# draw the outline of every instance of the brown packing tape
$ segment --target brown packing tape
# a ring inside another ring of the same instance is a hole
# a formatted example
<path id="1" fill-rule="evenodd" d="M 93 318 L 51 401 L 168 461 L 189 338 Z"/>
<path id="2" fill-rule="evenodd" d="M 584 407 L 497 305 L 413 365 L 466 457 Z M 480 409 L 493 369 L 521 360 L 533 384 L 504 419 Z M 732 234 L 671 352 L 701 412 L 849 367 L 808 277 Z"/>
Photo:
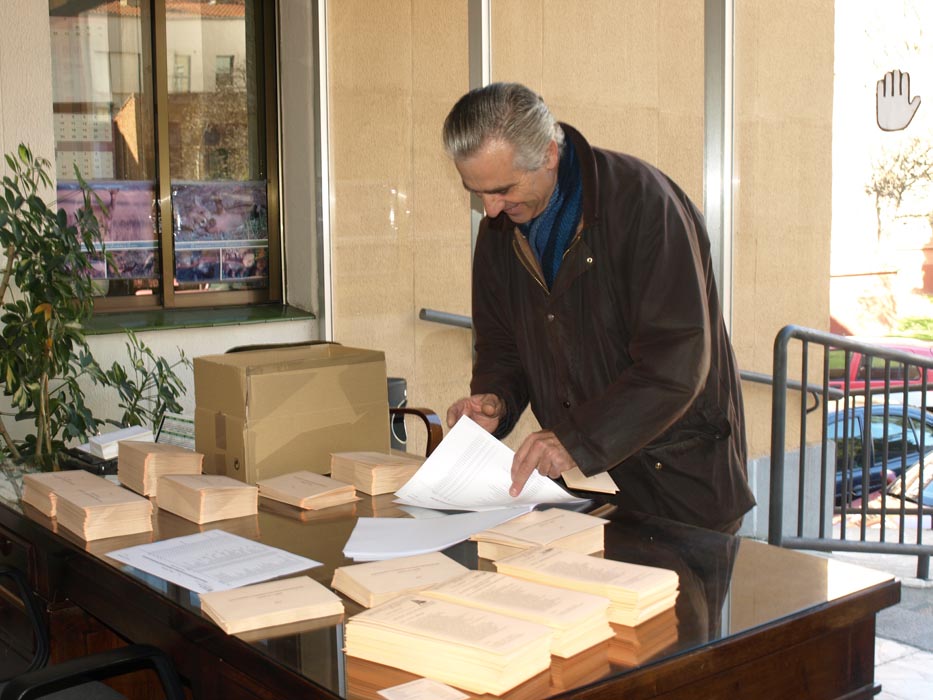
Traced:
<path id="1" fill-rule="evenodd" d="M 214 423 L 215 427 L 214 436 L 214 444 L 216 449 L 221 450 L 226 450 L 226 421 L 224 415 L 218 412 L 214 417 Z"/>

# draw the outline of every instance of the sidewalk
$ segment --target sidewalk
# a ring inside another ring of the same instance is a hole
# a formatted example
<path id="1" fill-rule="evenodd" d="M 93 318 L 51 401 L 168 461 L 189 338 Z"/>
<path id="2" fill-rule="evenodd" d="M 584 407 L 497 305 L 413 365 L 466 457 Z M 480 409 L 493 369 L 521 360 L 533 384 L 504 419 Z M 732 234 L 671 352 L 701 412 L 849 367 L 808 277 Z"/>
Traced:
<path id="1" fill-rule="evenodd" d="M 884 555 L 847 552 L 834 552 L 832 558 L 888 573 L 900 579 L 902 586 L 902 604 L 879 613 L 876 626 L 875 667 L 875 682 L 883 687 L 876 700 L 928 700 L 933 697 L 933 610 L 933 580 L 916 579 L 918 557 L 902 555 Z"/>
<path id="2" fill-rule="evenodd" d="M 875 649 L 875 682 L 882 685 L 882 692 L 876 696 L 876 700 L 927 700 L 933 697 L 933 654 L 898 642 L 877 637 Z"/>

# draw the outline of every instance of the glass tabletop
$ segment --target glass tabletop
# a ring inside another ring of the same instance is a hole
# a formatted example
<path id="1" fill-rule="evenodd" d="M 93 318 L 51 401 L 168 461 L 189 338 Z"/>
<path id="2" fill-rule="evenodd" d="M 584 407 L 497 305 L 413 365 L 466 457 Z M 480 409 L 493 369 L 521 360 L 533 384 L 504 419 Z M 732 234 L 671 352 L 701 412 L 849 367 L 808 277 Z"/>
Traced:
<path id="1" fill-rule="evenodd" d="M 570 659 L 554 659 L 551 669 L 507 694 L 504 698 L 547 697 L 564 690 L 635 669 L 778 620 L 891 579 L 889 575 L 815 555 L 777 548 L 754 540 L 712 532 L 645 515 L 616 511 L 606 516 L 610 521 L 605 530 L 605 557 L 675 570 L 681 579 L 676 607 L 632 629 L 614 625 L 616 637 Z M 31 507 L 20 503 L 15 469 L 0 480 L 0 502 L 135 579 L 194 614 L 201 615 L 197 594 L 109 558 L 106 554 L 130 546 L 197 533 L 209 529 L 222 529 L 323 563 L 303 573 L 329 587 L 336 567 L 354 563 L 341 553 L 359 517 L 411 517 L 394 503 L 392 494 L 372 497 L 360 493 L 361 501 L 317 511 L 307 511 L 261 498 L 258 515 L 199 525 L 155 508 L 152 533 L 84 542 Z M 416 678 L 410 674 L 347 656 L 343 652 L 343 622 L 363 608 L 344 596 L 345 616 L 238 634 L 242 643 L 343 698 L 379 698 L 378 690 Z M 474 543 L 464 541 L 444 552 L 469 568 L 494 570 L 493 563 L 477 557 Z"/>

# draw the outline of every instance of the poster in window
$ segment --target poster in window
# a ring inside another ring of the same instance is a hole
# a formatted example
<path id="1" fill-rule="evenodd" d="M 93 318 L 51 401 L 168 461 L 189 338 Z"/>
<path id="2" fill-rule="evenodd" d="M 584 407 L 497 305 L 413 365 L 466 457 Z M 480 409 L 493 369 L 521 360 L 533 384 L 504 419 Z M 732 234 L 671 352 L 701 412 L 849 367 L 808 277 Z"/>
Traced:
<path id="1" fill-rule="evenodd" d="M 106 251 L 110 254 L 112 263 L 108 271 L 100 254 L 92 255 L 92 276 L 96 278 L 125 279 L 150 279 L 158 277 L 158 244 L 155 225 L 155 211 L 156 201 L 154 183 L 150 181 L 95 181 L 89 185 L 92 191 L 91 206 L 99 225 Z M 70 224 L 76 221 L 77 212 L 84 204 L 84 195 L 77 182 L 60 180 L 57 186 L 58 206 L 66 212 Z"/>
<path id="2" fill-rule="evenodd" d="M 174 232 L 176 241 L 268 241 L 268 229 L 266 193 L 266 182 L 219 181 L 215 182 L 175 182 L 172 186 L 172 201 L 174 217 Z"/>

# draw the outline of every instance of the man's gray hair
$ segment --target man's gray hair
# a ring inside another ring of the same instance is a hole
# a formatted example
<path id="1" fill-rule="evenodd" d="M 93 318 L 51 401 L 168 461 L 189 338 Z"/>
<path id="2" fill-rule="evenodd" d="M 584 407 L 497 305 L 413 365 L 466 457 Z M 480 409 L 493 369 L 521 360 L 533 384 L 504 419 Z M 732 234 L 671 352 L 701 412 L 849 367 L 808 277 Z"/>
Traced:
<path id="1" fill-rule="evenodd" d="M 544 164 L 549 142 L 554 139 L 562 153 L 564 140 L 563 131 L 541 97 L 523 85 L 515 83 L 493 83 L 487 86 L 472 90 L 458 100 L 446 118 L 443 127 L 444 150 L 456 161 L 470 158 L 480 151 L 488 140 L 502 139 L 515 148 L 515 167 L 524 170 L 536 170 Z"/>

